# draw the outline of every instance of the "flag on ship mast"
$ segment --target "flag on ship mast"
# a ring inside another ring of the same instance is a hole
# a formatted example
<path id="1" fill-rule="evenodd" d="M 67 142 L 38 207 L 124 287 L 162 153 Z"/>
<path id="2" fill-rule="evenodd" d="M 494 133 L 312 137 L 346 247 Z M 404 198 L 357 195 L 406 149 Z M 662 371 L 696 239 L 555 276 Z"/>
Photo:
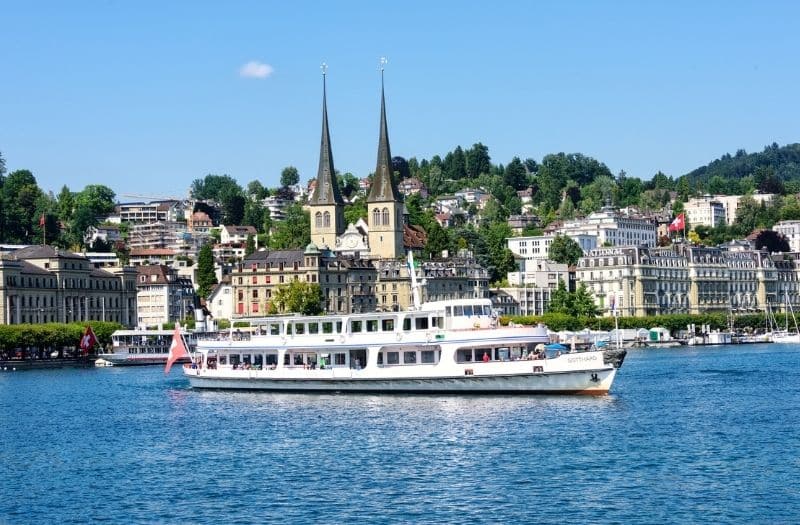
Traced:
<path id="1" fill-rule="evenodd" d="M 98 341 L 91 327 L 92 326 L 87 325 L 85 332 L 80 341 L 79 345 L 82 351 L 83 355 L 88 355 L 89 351 L 96 345 Z"/>
<path id="2" fill-rule="evenodd" d="M 176 323 L 172 341 L 169 351 L 168 357 L 164 373 L 168 374 L 173 363 L 177 360 L 183 357 L 187 357 L 189 355 L 187 349 L 180 332 L 180 324 Z"/>

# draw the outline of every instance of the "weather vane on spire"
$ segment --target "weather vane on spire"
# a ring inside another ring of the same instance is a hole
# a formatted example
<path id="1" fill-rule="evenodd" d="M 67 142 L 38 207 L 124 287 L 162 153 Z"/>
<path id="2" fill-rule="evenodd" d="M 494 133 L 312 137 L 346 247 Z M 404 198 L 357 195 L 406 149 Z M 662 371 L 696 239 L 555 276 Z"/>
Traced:
<path id="1" fill-rule="evenodd" d="M 325 76 L 327 72 L 328 67 L 326 63 L 324 62 L 323 62 L 320 67 L 320 68 L 322 71 L 323 76 Z"/>

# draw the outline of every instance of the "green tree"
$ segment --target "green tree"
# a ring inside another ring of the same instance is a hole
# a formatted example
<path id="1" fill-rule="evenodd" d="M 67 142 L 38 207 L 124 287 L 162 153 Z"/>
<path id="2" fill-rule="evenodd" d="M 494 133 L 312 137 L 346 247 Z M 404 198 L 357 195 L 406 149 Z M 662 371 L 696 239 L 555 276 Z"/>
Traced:
<path id="1" fill-rule="evenodd" d="M 560 279 L 556 290 L 551 293 L 550 301 L 548 307 L 547 312 L 552 313 L 557 313 L 571 315 L 572 307 L 572 298 L 566 287 L 564 280 Z"/>
<path id="2" fill-rule="evenodd" d="M 285 249 L 304 248 L 310 241 L 310 221 L 309 212 L 303 209 L 299 203 L 292 203 L 286 208 L 284 220 L 277 223 L 274 227 L 274 232 L 271 236 L 270 241 L 270 247 L 274 249 Z"/>
<path id="3" fill-rule="evenodd" d="M 254 200 L 260 201 L 267 197 L 267 189 L 263 186 L 261 182 L 257 180 L 253 180 L 247 184 L 247 194 Z"/>
<path id="4" fill-rule="evenodd" d="M 367 209 L 366 200 L 363 198 L 359 198 L 350 204 L 345 206 L 344 213 L 345 221 L 349 224 L 354 224 L 361 218 L 367 219 Z"/>
<path id="5" fill-rule="evenodd" d="M 299 173 L 296 167 L 292 166 L 288 166 L 283 169 L 281 173 L 280 180 L 281 185 L 285 187 L 292 186 L 299 183 Z"/>
<path id="6" fill-rule="evenodd" d="M 254 235 L 248 234 L 246 239 L 245 252 L 245 257 L 246 257 L 254 253 L 256 248 Z"/>
<path id="7" fill-rule="evenodd" d="M 504 180 L 507 185 L 512 187 L 515 190 L 521 190 L 528 187 L 529 183 L 525 166 L 519 158 L 515 156 L 509 164 L 505 167 Z"/>
<path id="8" fill-rule="evenodd" d="M 350 199 L 357 194 L 360 188 L 359 179 L 351 173 L 347 172 L 342 175 L 337 174 L 337 183 L 339 184 L 342 195 L 347 199 Z"/>
<path id="9" fill-rule="evenodd" d="M 203 179 L 196 179 L 191 186 L 191 194 L 195 199 L 204 200 L 219 200 L 224 190 L 228 189 L 228 191 L 237 190 L 241 194 L 242 190 L 238 183 L 233 178 L 228 175 L 223 175 L 209 174 Z"/>
<path id="10" fill-rule="evenodd" d="M 308 283 L 300 281 L 292 281 L 291 283 L 284 285 L 278 287 L 273 297 L 272 303 L 279 312 L 287 312 L 298 313 L 304 315 L 320 315 L 323 311 L 323 303 L 324 297 L 320 285 L 316 283 Z"/>
<path id="11" fill-rule="evenodd" d="M 8 175 L 3 182 L 2 190 L 2 214 L 4 218 L 4 242 L 19 243 L 29 243 L 33 242 L 39 218 L 37 214 L 37 204 L 42 194 L 32 173 L 27 170 L 16 170 Z"/>
<path id="12" fill-rule="evenodd" d="M 59 212 L 59 217 L 63 223 L 69 223 L 72 219 L 75 206 L 75 199 L 73 194 L 65 184 L 59 193 L 57 200 Z"/>
<path id="13" fill-rule="evenodd" d="M 246 201 L 239 187 L 228 186 L 222 190 L 219 196 L 222 208 L 222 218 L 223 224 L 230 225 L 241 225 L 244 218 Z"/>
<path id="14" fill-rule="evenodd" d="M 553 240 L 549 248 L 548 258 L 553 261 L 571 266 L 576 265 L 578 261 L 583 255 L 583 251 L 578 243 L 567 236 L 557 235 Z"/>
<path id="15" fill-rule="evenodd" d="M 116 196 L 113 190 L 106 186 L 102 185 L 87 185 L 83 190 L 75 195 L 75 207 L 86 209 L 95 216 L 102 216 L 110 214 L 114 209 Z"/>
<path id="16" fill-rule="evenodd" d="M 488 147 L 479 142 L 475 144 L 474 143 L 471 149 L 466 152 L 466 173 L 468 178 L 476 178 L 482 174 L 488 174 L 491 169 L 491 161 Z"/>
<path id="17" fill-rule="evenodd" d="M 573 293 L 571 315 L 579 317 L 595 317 L 598 315 L 599 311 L 593 297 L 593 295 L 582 282 L 574 294 Z"/>
<path id="18" fill-rule="evenodd" d="M 207 299 L 217 282 L 214 263 L 212 248 L 211 244 L 204 244 L 200 250 L 198 256 L 197 282 L 198 286 L 198 296 L 203 299 Z"/>

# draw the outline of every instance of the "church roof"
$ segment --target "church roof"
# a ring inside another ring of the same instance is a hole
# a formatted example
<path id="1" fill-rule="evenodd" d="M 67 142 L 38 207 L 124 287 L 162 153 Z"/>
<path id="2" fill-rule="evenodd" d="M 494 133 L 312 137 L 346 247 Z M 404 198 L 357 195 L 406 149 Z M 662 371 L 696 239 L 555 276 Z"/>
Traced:
<path id="1" fill-rule="evenodd" d="M 383 70 L 381 70 L 381 105 L 380 128 L 377 162 L 376 168 L 373 179 L 367 199 L 367 202 L 388 202 L 392 201 L 399 202 L 398 192 L 395 186 L 394 179 L 385 107 L 385 99 L 383 81 Z"/>
<path id="2" fill-rule="evenodd" d="M 323 108 L 322 131 L 318 172 L 316 182 L 313 193 L 309 201 L 309 205 L 327 205 L 344 204 L 338 184 L 335 178 L 335 174 L 328 122 L 326 96 L 326 75 L 323 73 Z"/>

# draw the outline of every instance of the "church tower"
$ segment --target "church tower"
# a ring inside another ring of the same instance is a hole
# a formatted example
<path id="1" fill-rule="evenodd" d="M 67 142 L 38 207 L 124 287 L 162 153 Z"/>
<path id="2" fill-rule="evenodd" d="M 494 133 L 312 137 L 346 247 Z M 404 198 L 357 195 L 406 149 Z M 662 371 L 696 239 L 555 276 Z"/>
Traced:
<path id="1" fill-rule="evenodd" d="M 395 259 L 405 257 L 403 242 L 403 204 L 399 197 L 399 192 L 395 186 L 392 166 L 385 107 L 383 76 L 384 69 L 382 64 L 381 71 L 381 105 L 380 128 L 377 163 L 372 184 L 367 199 L 367 220 L 369 227 L 369 246 L 371 256 L 376 258 Z"/>
<path id="2" fill-rule="evenodd" d="M 320 248 L 327 247 L 331 248 L 335 247 L 337 237 L 345 231 L 344 204 L 335 175 L 328 123 L 326 96 L 326 65 L 323 63 L 323 107 L 322 132 L 318 173 L 314 190 L 308 204 L 310 212 L 311 230 L 311 242 Z"/>

